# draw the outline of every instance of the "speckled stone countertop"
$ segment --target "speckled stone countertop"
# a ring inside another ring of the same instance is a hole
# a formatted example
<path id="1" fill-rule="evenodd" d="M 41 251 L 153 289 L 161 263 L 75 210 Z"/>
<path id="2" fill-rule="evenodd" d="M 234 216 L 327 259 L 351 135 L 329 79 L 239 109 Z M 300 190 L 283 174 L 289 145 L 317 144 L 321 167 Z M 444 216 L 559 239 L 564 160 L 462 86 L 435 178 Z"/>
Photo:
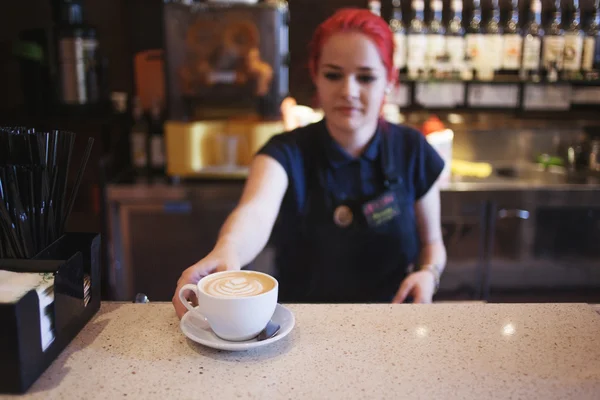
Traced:
<path id="1" fill-rule="evenodd" d="M 206 348 L 186 338 L 181 332 L 171 305 L 167 303 L 134 304 L 128 303 L 104 303 L 97 315 L 38 380 L 23 398 L 40 399 L 230 399 L 245 398 L 268 399 L 353 399 L 357 398 L 490 399 L 600 399 L 600 317 L 589 304 L 445 304 L 421 305 L 289 305 L 296 318 L 296 326 L 288 336 L 268 346 L 244 352 L 233 353 Z"/>

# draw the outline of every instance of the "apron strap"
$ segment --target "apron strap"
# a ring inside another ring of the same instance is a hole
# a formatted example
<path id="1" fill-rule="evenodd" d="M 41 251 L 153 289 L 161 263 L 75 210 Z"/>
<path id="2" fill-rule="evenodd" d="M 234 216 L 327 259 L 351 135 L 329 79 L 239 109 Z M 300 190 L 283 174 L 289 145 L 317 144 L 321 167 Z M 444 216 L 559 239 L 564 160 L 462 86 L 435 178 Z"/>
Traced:
<path id="1" fill-rule="evenodd" d="M 384 184 L 387 189 L 395 185 L 401 183 L 401 178 L 395 163 L 394 151 L 391 141 L 388 123 L 382 121 L 379 124 L 379 128 L 381 137 L 380 144 L 381 157 L 380 157 L 382 165 L 381 165 L 384 176 Z"/>

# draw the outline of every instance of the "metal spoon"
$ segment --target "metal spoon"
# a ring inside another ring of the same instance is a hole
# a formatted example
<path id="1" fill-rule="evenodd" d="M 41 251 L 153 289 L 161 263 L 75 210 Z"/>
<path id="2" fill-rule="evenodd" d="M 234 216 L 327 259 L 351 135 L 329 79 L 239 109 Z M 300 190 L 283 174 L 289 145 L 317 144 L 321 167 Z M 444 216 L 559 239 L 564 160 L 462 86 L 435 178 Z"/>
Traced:
<path id="1" fill-rule="evenodd" d="M 135 303 L 143 303 L 141 304 L 149 303 L 149 300 L 147 296 L 143 293 L 137 293 L 133 301 Z"/>
<path id="2" fill-rule="evenodd" d="M 276 335 L 279 331 L 280 329 L 280 325 L 275 323 L 271 320 L 270 320 L 265 328 L 261 331 L 257 337 L 257 341 L 262 341 L 271 338 Z"/>

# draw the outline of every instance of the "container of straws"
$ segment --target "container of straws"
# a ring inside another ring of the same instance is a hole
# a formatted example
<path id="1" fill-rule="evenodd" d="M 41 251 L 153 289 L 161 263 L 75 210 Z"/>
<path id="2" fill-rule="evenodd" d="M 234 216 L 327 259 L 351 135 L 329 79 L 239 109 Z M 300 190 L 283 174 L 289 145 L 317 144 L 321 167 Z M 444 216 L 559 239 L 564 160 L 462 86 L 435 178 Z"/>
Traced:
<path id="1" fill-rule="evenodd" d="M 80 164 L 72 163 L 76 136 L 73 132 L 57 131 L 43 132 L 25 128 L 0 127 L 0 327 L 0 393 L 25 393 L 100 308 L 100 235 L 96 233 L 66 232 L 65 228 L 74 204 L 93 145 L 93 139 L 89 139 Z M 75 183 L 69 188 L 68 181 L 70 173 L 76 171 Z"/>

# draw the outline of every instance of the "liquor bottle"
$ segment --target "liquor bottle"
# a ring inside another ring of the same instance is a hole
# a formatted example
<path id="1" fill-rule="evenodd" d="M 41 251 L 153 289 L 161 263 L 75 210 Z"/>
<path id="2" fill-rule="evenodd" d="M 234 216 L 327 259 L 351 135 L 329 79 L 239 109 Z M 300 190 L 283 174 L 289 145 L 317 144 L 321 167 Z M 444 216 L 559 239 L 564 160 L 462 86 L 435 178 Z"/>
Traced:
<path id="1" fill-rule="evenodd" d="M 564 54 L 563 79 L 567 80 L 578 79 L 581 77 L 581 68 L 584 34 L 581 25 L 581 17 L 580 13 L 579 0 L 573 0 L 574 11 L 571 19 L 565 33 L 565 47 Z"/>
<path id="2" fill-rule="evenodd" d="M 519 27 L 518 0 L 512 0 L 511 3 L 510 15 L 504 26 L 502 60 L 502 68 L 500 73 L 503 75 L 518 75 L 521 65 L 523 41 L 522 33 Z"/>
<path id="3" fill-rule="evenodd" d="M 166 160 L 165 154 L 163 114 L 160 100 L 156 99 L 153 103 L 151 108 L 149 128 L 150 133 L 149 136 L 149 157 L 151 173 L 154 176 L 163 176 L 165 172 Z"/>
<path id="4" fill-rule="evenodd" d="M 53 3 L 54 13 L 57 20 L 58 60 L 59 82 L 60 80 L 59 102 L 68 105 L 80 105 L 93 104 L 99 102 L 101 96 L 99 82 L 97 60 L 98 41 L 96 31 L 93 27 L 84 22 L 83 9 L 83 0 L 55 0 Z"/>
<path id="5" fill-rule="evenodd" d="M 586 80 L 594 80 L 600 78 L 600 0 L 596 0 L 594 6 L 594 13 L 586 30 L 584 41 L 584 45 L 582 63 L 582 70 L 584 73 Z"/>
<path id="6" fill-rule="evenodd" d="M 392 0 L 392 16 L 389 23 L 390 28 L 393 33 L 395 46 L 394 57 L 394 66 L 398 71 L 400 73 L 405 74 L 407 58 L 407 37 L 402 15 L 401 0 Z"/>
<path id="7" fill-rule="evenodd" d="M 429 75 L 438 78 L 442 77 L 444 74 L 446 69 L 445 52 L 446 48 L 445 39 L 445 34 L 446 30 L 442 18 L 443 5 L 442 0 L 431 0 L 431 8 L 433 15 L 428 25 L 427 41 L 426 70 Z"/>
<path id="8" fill-rule="evenodd" d="M 368 9 L 374 14 L 378 16 L 381 16 L 381 2 L 378 0 L 369 0 L 368 5 Z"/>
<path id="9" fill-rule="evenodd" d="M 485 65 L 485 61 L 483 55 L 483 44 L 484 44 L 481 26 L 481 11 L 480 0 L 473 0 L 473 8 L 472 15 L 467 28 L 465 37 L 466 45 L 466 52 L 467 70 L 471 73 L 465 76 L 466 79 L 472 79 L 473 73 L 479 75 L 481 70 Z"/>
<path id="10" fill-rule="evenodd" d="M 489 80 L 493 79 L 496 72 L 501 69 L 502 65 L 503 45 L 502 32 L 502 28 L 500 24 L 500 12 L 498 4 L 498 0 L 491 0 L 491 15 L 489 19 L 485 24 L 483 28 L 483 36 L 482 67 L 481 65 L 479 80 Z"/>
<path id="11" fill-rule="evenodd" d="M 424 20 L 424 0 L 412 0 L 412 5 L 413 15 L 409 25 L 407 66 L 409 78 L 411 79 L 415 79 L 419 78 L 419 75 L 425 71 L 426 65 L 427 37 L 427 29 Z"/>
<path id="12" fill-rule="evenodd" d="M 462 25 L 462 17 L 463 5 L 462 0 L 452 0 L 450 9 L 451 11 L 450 19 L 446 35 L 446 51 L 449 57 L 450 69 L 452 78 L 460 80 L 465 69 L 465 58 L 466 54 L 465 41 L 465 31 Z"/>
<path id="13" fill-rule="evenodd" d="M 529 20 L 524 32 L 523 49 L 523 55 L 521 69 L 521 78 L 524 80 L 531 80 L 536 82 L 540 80 L 540 65 L 542 45 L 542 39 L 544 36 L 544 32 L 542 24 L 542 9 L 541 0 L 532 0 L 531 5 Z"/>
<path id="14" fill-rule="evenodd" d="M 564 32 L 561 25 L 562 24 L 561 17 L 561 5 L 560 0 L 556 0 L 553 16 L 545 32 L 544 39 L 543 37 L 542 67 L 548 81 L 553 82 L 558 79 L 558 74 L 562 71 L 563 67 L 565 41 Z"/>
<path id="15" fill-rule="evenodd" d="M 133 120 L 133 125 L 131 129 L 130 138 L 131 163 L 136 172 L 141 175 L 145 175 L 148 170 L 148 149 L 147 145 L 149 138 L 149 126 L 144 114 L 143 108 L 139 97 L 135 97 L 133 103 L 133 108 L 132 112 Z"/>

